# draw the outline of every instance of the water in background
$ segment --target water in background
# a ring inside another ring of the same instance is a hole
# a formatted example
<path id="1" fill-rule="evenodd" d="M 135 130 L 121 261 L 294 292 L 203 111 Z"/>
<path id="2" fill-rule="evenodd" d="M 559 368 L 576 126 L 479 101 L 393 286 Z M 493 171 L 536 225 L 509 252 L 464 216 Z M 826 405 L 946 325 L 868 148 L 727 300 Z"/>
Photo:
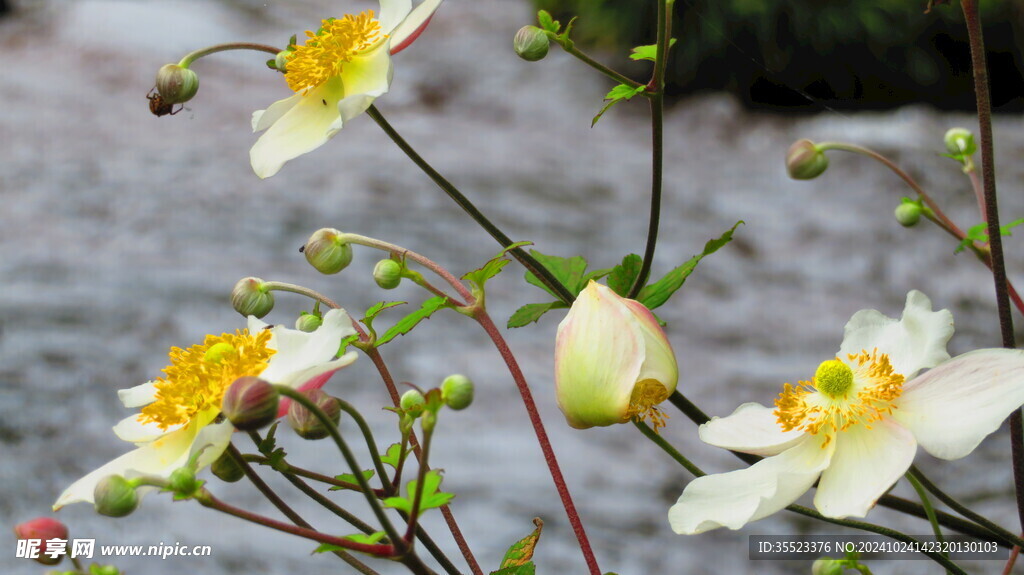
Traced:
<path id="1" fill-rule="evenodd" d="M 319 276 L 296 250 L 311 232 L 325 225 L 383 238 L 428 255 L 459 273 L 475 268 L 499 249 L 367 120 L 360 117 L 324 148 L 287 164 L 279 175 L 262 182 L 248 168 L 249 114 L 290 93 L 254 53 L 225 53 L 197 63 L 203 87 L 185 111 L 173 117 L 151 117 L 145 97 L 157 68 L 197 47 L 240 39 L 281 45 L 338 8 L 334 2 L 83 1 L 43 3 L 0 23 L 5 72 L 0 83 L 0 279 L 0 478 L 0 523 L 8 525 L 45 512 L 64 486 L 128 449 L 109 429 L 126 414 L 114 392 L 159 375 L 169 348 L 244 325 L 227 302 L 231 285 L 245 275 L 306 284 L 359 312 L 381 299 L 420 299 L 412 287 L 383 294 L 370 280 L 377 254 L 360 249 L 352 266 L 338 277 Z M 679 264 L 741 218 L 745 222 L 732 245 L 702 263 L 681 294 L 660 310 L 679 358 L 682 390 L 711 414 L 726 414 L 744 401 L 770 402 L 782 382 L 803 379 L 840 344 L 843 324 L 855 310 L 871 306 L 896 316 L 909 289 L 921 289 L 957 316 L 953 353 L 999 344 L 991 281 L 985 270 L 936 229 L 904 230 L 890 216 L 904 190 L 895 176 L 859 157 L 835 155 L 827 176 L 815 182 L 793 182 L 785 176 L 781 159 L 793 139 L 849 140 L 873 147 L 902 163 L 965 226 L 976 222 L 974 200 L 956 165 L 937 156 L 945 128 L 973 120 L 913 107 L 887 114 L 825 115 L 799 119 L 750 115 L 724 97 L 710 96 L 682 103 L 667 115 L 666 200 L 655 273 Z M 515 239 L 530 239 L 545 253 L 584 255 L 600 268 L 644 247 L 649 183 L 648 126 L 643 103 L 620 105 L 592 130 L 589 125 L 608 83 L 561 53 L 530 65 L 511 53 L 511 37 L 531 17 L 525 1 L 448 0 L 417 44 L 397 57 L 393 91 L 377 104 L 399 131 Z M 452 313 L 440 315 L 382 351 L 396 378 L 431 387 L 452 371 L 470 374 L 478 385 L 478 401 L 470 410 L 443 416 L 432 463 L 446 470 L 445 488 L 458 494 L 452 509 L 485 567 L 494 568 L 506 546 L 531 530 L 534 515 L 548 522 L 536 556 L 543 573 L 583 573 L 582 563 L 510 378 L 497 355 L 470 321 Z M 564 426 L 552 394 L 552 346 L 558 313 L 509 335 L 538 401 L 604 569 L 624 573 L 802 572 L 809 564 L 748 563 L 746 535 L 821 530 L 799 518 L 781 515 L 742 530 L 685 538 L 671 533 L 664 516 L 689 477 L 629 426 L 579 432 Z M 133 515 L 120 521 L 97 516 L 88 505 L 74 505 L 59 513 L 76 537 L 94 537 L 99 544 L 211 544 L 212 559 L 114 559 L 130 573 L 166 573 L 182 568 L 210 575 L 342 571 L 332 557 L 309 557 L 314 545 L 154 495 Z M 937 466 L 924 454 L 919 460 L 945 488 L 1007 525 L 1013 525 L 1007 436 L 1000 431 L 967 461 Z M 395 437 L 382 386 L 366 358 L 335 377 L 328 388 L 369 412 L 381 443 Z M 1021 120 L 1001 116 L 996 134 L 1004 219 L 1021 217 Z M 519 306 L 546 297 L 521 281 L 522 268 L 514 265 L 490 284 L 488 306 L 501 322 Z M 710 471 L 736 468 L 735 459 L 700 444 L 690 421 L 675 414 L 664 434 Z M 283 432 L 293 462 L 343 472 L 330 447 L 298 441 Z M 215 494 L 277 516 L 250 487 L 213 483 Z M 10 535 L 0 551 L 0 572 L 37 573 L 36 565 L 14 560 Z M 282 294 L 269 320 L 290 323 L 306 302 Z M 1008 239 L 1010 277 L 1020 278 L 1022 246 L 1016 237 Z M 311 505 L 298 504 L 314 524 L 350 532 Z M 930 562 L 902 562 L 900 573 L 936 572 Z M 433 514 L 427 525 L 446 549 L 454 548 Z M 896 517 L 907 532 L 928 533 L 926 523 Z M 886 523 L 896 515 L 876 509 L 870 519 Z"/>

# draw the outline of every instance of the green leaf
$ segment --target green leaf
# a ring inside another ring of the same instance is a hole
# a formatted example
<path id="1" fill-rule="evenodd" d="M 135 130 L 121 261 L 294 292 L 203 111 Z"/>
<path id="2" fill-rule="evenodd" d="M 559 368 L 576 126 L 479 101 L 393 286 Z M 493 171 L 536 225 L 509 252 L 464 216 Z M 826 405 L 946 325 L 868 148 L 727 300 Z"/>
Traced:
<path id="1" fill-rule="evenodd" d="M 535 575 L 535 564 L 531 561 L 519 566 L 505 568 L 494 571 L 489 575 Z"/>
<path id="2" fill-rule="evenodd" d="M 560 24 L 558 21 L 554 21 L 549 13 L 543 9 L 538 12 L 538 22 L 541 28 L 547 31 L 557 34 L 560 28 Z"/>
<path id="3" fill-rule="evenodd" d="M 578 18 L 579 17 L 573 17 L 567 24 L 563 33 L 559 35 L 559 41 L 567 50 L 572 48 L 574 44 L 570 37 L 573 27 Z"/>
<path id="4" fill-rule="evenodd" d="M 408 302 L 386 302 L 382 301 L 370 307 L 366 312 L 364 316 L 360 321 L 367 326 L 368 331 L 374 336 L 376 336 L 376 331 L 373 326 L 373 322 L 383 311 L 397 306 L 406 304 Z M 355 339 L 359 339 L 357 335 Z"/>
<path id="5" fill-rule="evenodd" d="M 507 325 L 508 328 L 515 328 L 522 327 L 539 320 L 544 314 L 553 309 L 559 309 L 569 307 L 564 302 L 560 301 L 541 304 L 539 303 L 527 304 L 518 309 L 509 319 Z"/>
<path id="6" fill-rule="evenodd" d="M 632 87 L 626 84 L 619 84 L 612 89 L 603 99 L 607 102 L 597 115 L 593 118 L 591 127 L 595 126 L 604 114 L 614 105 L 622 101 L 629 100 L 638 94 L 643 93 L 646 87 L 643 85 Z"/>
<path id="7" fill-rule="evenodd" d="M 419 511 L 421 513 L 429 509 L 440 507 L 446 504 L 453 498 L 454 494 L 439 492 L 438 488 L 443 480 L 439 470 L 431 470 L 426 473 Z M 383 502 L 385 507 L 398 509 L 411 514 L 413 510 L 413 503 L 419 480 L 412 480 L 407 485 L 406 489 L 408 497 L 399 496 L 386 498 Z"/>
<path id="8" fill-rule="evenodd" d="M 657 44 L 649 45 L 638 46 L 632 49 L 631 59 L 639 61 L 642 60 L 656 61 L 657 49 Z M 677 39 L 674 38 L 670 39 L 669 48 L 675 45 Z"/>
<path id="9" fill-rule="evenodd" d="M 385 453 L 380 456 L 381 461 L 397 470 L 400 461 L 402 456 L 402 451 L 401 444 L 395 443 L 390 445 Z"/>
<path id="10" fill-rule="evenodd" d="M 344 355 L 346 353 L 348 346 L 357 341 L 359 341 L 360 337 L 358 334 L 353 334 L 342 339 L 339 346 L 338 356 Z"/>
<path id="11" fill-rule="evenodd" d="M 709 240 L 705 245 L 702 253 L 693 257 L 688 261 L 671 271 L 655 283 L 646 286 L 639 292 L 637 300 L 644 304 L 647 308 L 652 310 L 664 304 L 672 294 L 682 287 L 687 278 L 696 266 L 704 257 L 713 253 L 731 241 L 734 232 L 743 221 L 739 221 L 729 230 L 716 239 Z"/>
<path id="12" fill-rule="evenodd" d="M 421 321 L 429 318 L 432 314 L 438 310 L 449 306 L 447 297 L 437 296 L 423 302 L 420 309 L 408 315 L 391 328 L 380 338 L 376 341 L 376 347 L 385 344 L 400 335 L 406 334 L 410 331 Z"/>
<path id="13" fill-rule="evenodd" d="M 510 260 L 505 258 L 508 251 L 527 245 L 532 245 L 532 242 L 524 241 L 512 244 L 504 249 L 491 259 L 484 266 L 466 274 L 461 278 L 475 283 L 482 290 L 486 281 L 500 273 Z"/>
<path id="14" fill-rule="evenodd" d="M 535 549 L 543 528 L 543 521 L 539 518 L 534 518 L 535 531 L 513 544 L 506 553 L 499 567 L 501 569 L 520 566 L 524 565 L 532 559 Z"/>
<path id="15" fill-rule="evenodd" d="M 963 240 L 958 245 L 953 253 L 959 253 L 970 246 L 975 242 L 986 243 L 990 240 L 987 232 L 988 224 L 983 222 L 968 229 Z M 1009 223 L 1000 227 L 1000 232 L 1001 236 L 1012 236 L 1012 229 L 1024 223 L 1024 218 Z"/>
<path id="16" fill-rule="evenodd" d="M 376 544 L 386 537 L 386 533 L 383 531 L 378 531 L 371 534 L 358 533 L 345 536 L 345 538 L 357 543 L 359 543 L 371 545 Z"/>
<path id="17" fill-rule="evenodd" d="M 586 286 L 586 275 L 587 262 L 582 256 L 575 256 L 568 258 L 543 254 L 536 250 L 530 250 L 531 255 L 550 272 L 553 277 L 565 286 L 567 290 L 575 296 Z M 546 291 L 551 295 L 557 298 L 557 294 L 550 289 L 538 278 L 531 272 L 527 271 L 525 278 L 527 282 Z"/>
<path id="18" fill-rule="evenodd" d="M 640 272 L 642 265 L 642 257 L 636 254 L 629 254 L 623 258 L 622 263 L 614 267 L 608 277 L 608 287 L 621 296 L 625 297 L 635 282 Z"/>
<path id="19" fill-rule="evenodd" d="M 360 485 L 355 475 L 347 473 L 335 476 L 335 480 L 341 481 L 355 485 Z M 371 479 L 375 474 L 375 471 L 371 469 L 372 470 L 363 470 L 360 474 L 367 480 Z M 348 488 L 340 486 L 333 486 L 328 489 L 330 491 L 347 490 Z"/>

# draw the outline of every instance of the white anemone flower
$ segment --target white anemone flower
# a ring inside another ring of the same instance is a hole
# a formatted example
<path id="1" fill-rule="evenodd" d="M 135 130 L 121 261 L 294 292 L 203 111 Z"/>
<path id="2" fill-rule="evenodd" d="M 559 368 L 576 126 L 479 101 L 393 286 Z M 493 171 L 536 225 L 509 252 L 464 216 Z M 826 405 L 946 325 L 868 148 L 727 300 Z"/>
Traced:
<path id="1" fill-rule="evenodd" d="M 322 386 L 333 373 L 355 361 L 356 353 L 352 351 L 336 359 L 342 339 L 356 333 L 347 312 L 341 309 L 328 311 L 323 318 L 323 323 L 316 331 L 308 333 L 277 326 L 271 327 L 251 315 L 248 320 L 248 329 L 218 336 L 208 335 L 202 345 L 194 345 L 187 349 L 173 348 L 169 352 L 170 364 L 164 371 L 166 376 L 117 393 L 123 404 L 130 408 L 141 407 L 141 412 L 124 419 L 112 429 L 118 437 L 137 446 L 134 450 L 113 460 L 75 482 L 60 495 L 53 507 L 55 511 L 70 503 L 94 501 L 94 490 L 98 482 L 110 475 L 119 475 L 129 478 L 144 476 L 168 477 L 202 449 L 197 465 L 203 467 L 215 461 L 228 446 L 234 429 L 230 422 L 219 416 L 224 392 L 239 377 L 256 376 L 271 383 L 306 390 Z M 282 402 L 278 416 L 282 415 L 287 406 Z"/>
<path id="2" fill-rule="evenodd" d="M 262 179 L 276 174 L 287 161 L 314 150 L 329 140 L 351 119 L 366 111 L 375 99 L 388 92 L 392 79 L 391 56 L 411 44 L 426 26 L 442 0 L 425 0 L 413 10 L 411 0 L 380 0 L 379 19 L 371 9 L 358 14 L 324 20 L 318 32 L 307 31 L 306 45 L 294 47 L 287 56 L 285 78 L 295 94 L 253 114 L 252 123 L 254 132 L 266 131 L 251 149 L 250 158 L 255 173 Z"/>
<path id="3" fill-rule="evenodd" d="M 918 291 L 909 292 L 901 320 L 894 320 L 874 310 L 860 310 L 847 322 L 843 342 L 835 358 L 821 363 L 811 381 L 785 385 L 773 409 L 754 403 L 742 404 L 731 416 L 712 419 L 699 429 L 701 439 L 710 445 L 766 457 L 748 468 L 694 479 L 667 513 L 674 532 L 694 535 L 723 526 L 735 530 L 787 507 L 819 481 L 813 504 L 824 515 L 831 518 L 864 517 L 879 499 L 909 468 L 919 446 L 937 458 L 952 460 L 966 456 L 1010 414 L 1024 403 L 1024 351 L 1007 349 L 980 349 L 951 359 L 945 347 L 953 332 L 952 314 L 947 310 L 933 311 L 930 300 Z"/>

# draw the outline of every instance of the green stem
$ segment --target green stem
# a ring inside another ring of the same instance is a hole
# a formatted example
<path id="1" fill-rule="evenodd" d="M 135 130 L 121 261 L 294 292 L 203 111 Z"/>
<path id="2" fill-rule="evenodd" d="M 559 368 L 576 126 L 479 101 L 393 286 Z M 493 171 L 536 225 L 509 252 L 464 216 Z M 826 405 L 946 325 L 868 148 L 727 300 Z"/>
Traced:
<path id="1" fill-rule="evenodd" d="M 353 483 L 339 480 L 333 477 L 327 476 L 307 469 L 296 467 L 288 463 L 283 469 L 279 469 L 282 473 L 286 473 L 327 484 L 339 488 L 354 491 L 361 491 L 360 485 Z M 267 457 L 251 454 L 243 454 L 245 461 L 273 467 L 274 465 Z M 381 497 L 385 497 L 389 495 L 383 490 L 373 489 L 374 496 Z"/>
<path id="2" fill-rule="evenodd" d="M 627 77 L 615 71 L 609 67 L 595 60 L 575 47 L 575 43 L 570 40 L 568 43 L 556 42 L 569 54 L 575 57 L 587 65 L 617 82 L 635 88 L 639 88 L 642 84 Z"/>
<path id="3" fill-rule="evenodd" d="M 515 243 L 486 217 L 463 194 L 428 163 L 400 136 L 373 105 L 368 108 L 367 113 L 415 164 L 443 190 L 447 193 L 452 200 L 492 236 L 504 249 Z M 575 298 L 543 265 L 521 248 L 509 250 L 510 254 L 547 286 L 566 304 L 571 304 Z"/>
<path id="4" fill-rule="evenodd" d="M 419 466 L 417 476 L 416 492 L 413 496 L 413 500 L 412 511 L 408 518 L 408 523 L 406 535 L 406 540 L 410 540 L 417 527 L 420 514 L 420 506 L 422 502 L 422 497 L 425 486 L 427 473 L 429 470 L 429 455 L 433 431 L 430 429 L 424 429 L 423 434 L 423 440 L 421 446 L 422 451 L 419 460 Z"/>
<path id="5" fill-rule="evenodd" d="M 244 457 L 233 444 L 229 444 L 226 452 L 242 470 L 244 474 L 263 495 L 280 511 L 290 520 L 297 525 L 300 525 L 304 527 L 311 528 L 309 524 L 283 501 L 269 485 L 264 482 L 246 461 Z"/>
<path id="6" fill-rule="evenodd" d="M 297 475 L 289 472 L 282 472 L 282 474 L 294 486 L 326 509 L 365 534 L 373 534 L 376 530 L 372 526 L 366 523 L 350 512 L 341 507 L 333 501 L 314 489 Z"/>
<path id="7" fill-rule="evenodd" d="M 1024 539 L 1011 532 L 968 508 L 942 490 L 928 478 L 915 466 L 911 466 L 908 474 L 912 475 L 922 486 L 939 500 L 964 517 L 991 531 L 994 535 L 1004 538 L 1017 547 L 1024 547 Z"/>
<path id="8" fill-rule="evenodd" d="M 684 456 L 656 432 L 642 421 L 634 418 L 632 422 L 643 434 L 694 476 L 699 477 L 705 475 L 703 471 Z"/>
<path id="9" fill-rule="evenodd" d="M 356 423 L 364 437 L 377 474 L 380 479 L 385 494 L 389 494 L 390 483 L 388 480 L 388 475 L 379 454 L 379 449 L 374 439 L 372 432 L 365 419 L 351 404 L 339 398 L 335 398 L 342 410 L 352 418 Z M 356 473 L 360 473 L 357 469 Z"/>
<path id="10" fill-rule="evenodd" d="M 913 472 L 908 471 L 905 475 L 915 490 L 928 516 L 928 520 L 931 525 L 934 534 L 938 542 L 944 543 L 945 539 L 937 519 L 936 514 L 926 490 L 919 480 L 915 476 Z M 942 556 L 948 559 L 949 557 L 948 553 L 943 552 Z"/>
<path id="11" fill-rule="evenodd" d="M 191 52 L 181 59 L 178 65 L 187 69 L 195 60 L 214 53 L 232 50 L 251 50 L 269 53 L 275 56 L 282 50 L 275 47 L 261 44 L 253 43 L 238 42 L 236 43 L 225 43 L 212 46 Z"/>
<path id="12" fill-rule="evenodd" d="M 269 291 L 280 291 L 293 293 L 305 296 L 322 303 L 333 309 L 338 309 L 340 306 L 326 296 L 306 287 L 290 283 L 275 281 L 263 282 L 263 288 Z"/>

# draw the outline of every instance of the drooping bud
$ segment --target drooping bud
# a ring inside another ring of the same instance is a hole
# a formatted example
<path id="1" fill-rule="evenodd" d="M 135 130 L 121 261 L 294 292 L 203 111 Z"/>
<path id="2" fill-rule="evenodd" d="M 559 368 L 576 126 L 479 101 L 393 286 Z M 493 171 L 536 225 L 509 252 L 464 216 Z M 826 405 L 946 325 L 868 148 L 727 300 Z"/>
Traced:
<path id="1" fill-rule="evenodd" d="M 274 307 L 274 298 L 264 281 L 255 277 L 247 277 L 238 281 L 232 290 L 231 299 L 233 308 L 244 317 L 250 315 L 261 318 L 268 314 Z"/>
<path id="2" fill-rule="evenodd" d="M 174 470 L 169 477 L 167 487 L 177 495 L 188 497 L 192 496 L 202 485 L 202 481 L 197 480 L 195 471 L 189 467 L 185 466 Z"/>
<path id="3" fill-rule="evenodd" d="M 225 392 L 222 402 L 222 412 L 231 422 L 235 428 L 245 431 L 254 431 L 268 425 L 276 419 L 277 415 L 279 399 L 278 392 L 270 383 L 257 377 L 249 376 L 244 376 L 235 380 Z"/>
<path id="4" fill-rule="evenodd" d="M 789 148 L 786 158 L 786 168 L 791 178 L 799 180 L 807 180 L 816 178 L 828 168 L 828 159 L 824 152 L 818 149 L 813 141 L 806 139 L 800 139 Z"/>
<path id="5" fill-rule="evenodd" d="M 214 475 L 223 481 L 230 483 L 236 482 L 240 480 L 244 477 L 244 471 L 234 458 L 228 453 L 224 451 L 211 466 L 211 470 Z"/>
<path id="6" fill-rule="evenodd" d="M 373 273 L 373 277 L 379 287 L 390 290 L 395 288 L 400 284 L 402 277 L 401 275 L 402 267 L 400 263 L 392 259 L 383 259 L 376 263 Z"/>
<path id="7" fill-rule="evenodd" d="M 316 331 L 322 324 L 323 320 L 319 314 L 303 312 L 297 319 L 295 325 L 297 330 L 308 333 Z"/>
<path id="8" fill-rule="evenodd" d="M 474 386 L 471 380 L 466 376 L 459 374 L 451 375 L 444 379 L 440 387 L 444 403 L 450 408 L 454 410 L 460 410 L 466 408 L 472 403 L 474 394 Z"/>
<path id="9" fill-rule="evenodd" d="M 421 392 L 416 389 L 410 389 L 403 394 L 400 401 L 400 407 L 404 412 L 414 418 L 422 414 L 426 404 L 426 400 Z"/>
<path id="10" fill-rule="evenodd" d="M 921 217 L 923 209 L 920 203 L 910 200 L 905 199 L 894 211 L 894 216 L 901 225 L 905 227 L 911 227 L 917 224 Z"/>
<path id="11" fill-rule="evenodd" d="M 307 409 L 298 402 L 292 400 L 288 412 L 288 423 L 300 437 L 311 440 L 322 439 L 330 435 L 329 429 L 314 413 Z M 312 389 L 301 392 L 307 397 L 325 413 L 335 426 L 339 423 L 341 408 L 338 400 L 319 389 Z"/>
<path id="12" fill-rule="evenodd" d="M 351 245 L 341 239 L 343 233 L 338 230 L 330 228 L 323 228 L 314 233 L 309 239 L 302 250 L 307 260 L 315 269 L 325 274 L 336 274 L 349 265 L 353 257 L 353 251 Z"/>
<path id="13" fill-rule="evenodd" d="M 123 517 L 129 515 L 137 508 L 139 501 L 134 485 L 122 476 L 118 475 L 110 475 L 98 482 L 94 490 L 94 500 L 95 510 L 100 514 L 111 517 Z"/>
<path id="14" fill-rule="evenodd" d="M 186 102 L 193 98 L 197 92 L 199 85 L 198 76 L 194 71 L 176 64 L 167 64 L 160 68 L 156 77 L 156 89 L 165 104 L 177 104 Z"/>
<path id="15" fill-rule="evenodd" d="M 515 51 L 520 58 L 529 61 L 538 61 L 544 58 L 547 54 L 549 50 L 549 39 L 546 33 L 536 26 L 528 25 L 519 29 L 514 37 L 513 46 Z"/>
<path id="16" fill-rule="evenodd" d="M 970 156 L 975 153 L 977 149 L 973 134 L 968 130 L 964 128 L 952 128 L 945 133 L 944 142 L 947 149 L 950 154 Z"/>
<path id="17" fill-rule="evenodd" d="M 47 517 L 40 517 L 19 524 L 14 527 L 14 532 L 18 540 L 38 540 L 42 542 L 38 552 L 38 557 L 32 558 L 43 565 L 57 565 L 64 555 L 59 554 L 53 557 L 47 555 L 48 548 L 46 540 L 57 539 L 67 541 L 68 537 L 68 528 L 58 520 Z"/>

